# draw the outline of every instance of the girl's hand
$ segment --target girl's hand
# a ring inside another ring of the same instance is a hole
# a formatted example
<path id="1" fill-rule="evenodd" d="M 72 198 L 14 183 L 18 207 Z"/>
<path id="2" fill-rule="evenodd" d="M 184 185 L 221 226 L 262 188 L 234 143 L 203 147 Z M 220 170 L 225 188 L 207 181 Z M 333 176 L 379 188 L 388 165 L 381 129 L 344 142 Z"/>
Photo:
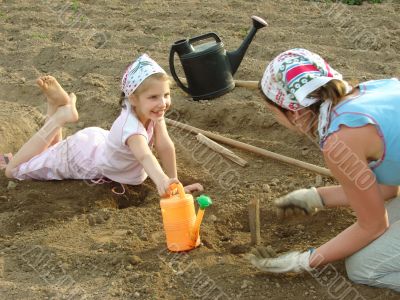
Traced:
<path id="1" fill-rule="evenodd" d="M 169 188 L 172 183 L 179 183 L 179 180 L 176 178 L 170 178 L 166 177 L 165 179 L 161 181 L 161 183 L 157 185 L 157 189 L 160 196 L 162 197 L 166 197 L 170 196 L 170 192 Z"/>
<path id="2" fill-rule="evenodd" d="M 185 193 L 187 193 L 200 192 L 204 190 L 203 186 L 199 183 L 193 183 L 195 184 L 188 185 L 184 187 Z"/>

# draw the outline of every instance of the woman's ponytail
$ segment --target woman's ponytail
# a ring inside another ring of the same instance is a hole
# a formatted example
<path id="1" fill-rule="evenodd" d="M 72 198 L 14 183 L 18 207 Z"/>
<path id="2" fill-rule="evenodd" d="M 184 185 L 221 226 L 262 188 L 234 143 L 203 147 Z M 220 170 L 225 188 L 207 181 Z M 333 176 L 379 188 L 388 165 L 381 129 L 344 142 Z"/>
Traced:
<path id="1" fill-rule="evenodd" d="M 328 99 L 332 101 L 332 106 L 334 106 L 338 104 L 346 95 L 352 93 L 352 89 L 349 93 L 347 89 L 347 85 L 344 81 L 336 79 L 333 79 L 309 95 L 310 97 L 314 97 L 322 100 L 323 101 L 328 100 Z"/>

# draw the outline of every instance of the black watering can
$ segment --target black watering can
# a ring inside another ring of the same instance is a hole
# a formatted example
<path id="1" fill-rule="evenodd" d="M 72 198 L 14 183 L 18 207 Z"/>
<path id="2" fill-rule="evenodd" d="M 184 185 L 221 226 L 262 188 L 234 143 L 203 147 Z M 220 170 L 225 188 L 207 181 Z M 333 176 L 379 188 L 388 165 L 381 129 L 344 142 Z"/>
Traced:
<path id="1" fill-rule="evenodd" d="M 189 39 L 185 39 L 177 41 L 171 46 L 169 61 L 171 74 L 179 87 L 192 96 L 194 100 L 207 99 L 212 99 L 220 96 L 232 90 L 235 86 L 233 76 L 237 70 L 249 45 L 254 37 L 258 29 L 265 27 L 268 24 L 261 18 L 256 16 L 252 16 L 253 26 L 241 45 L 236 51 L 228 52 L 224 49 L 224 45 L 218 35 L 212 32 Z M 174 63 L 174 56 L 176 52 L 179 56 L 187 81 L 187 86 L 184 85 L 176 74 Z M 203 42 L 210 39 L 213 41 Z"/>

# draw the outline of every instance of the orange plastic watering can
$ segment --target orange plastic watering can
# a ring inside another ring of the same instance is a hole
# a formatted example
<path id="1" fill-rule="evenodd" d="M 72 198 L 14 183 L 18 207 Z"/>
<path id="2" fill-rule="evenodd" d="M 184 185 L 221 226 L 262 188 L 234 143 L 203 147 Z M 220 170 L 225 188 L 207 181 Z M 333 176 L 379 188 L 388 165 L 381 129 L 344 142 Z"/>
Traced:
<path id="1" fill-rule="evenodd" d="M 202 195 L 196 199 L 199 204 L 199 210 L 196 218 L 193 196 L 190 194 L 185 194 L 182 184 L 175 184 L 175 183 L 170 186 L 171 196 L 167 198 L 162 198 L 160 202 L 164 228 L 166 236 L 167 246 L 169 250 L 174 252 L 185 251 L 193 249 L 200 245 L 200 238 L 199 234 L 200 226 L 204 213 L 204 209 L 212 204 L 211 200 L 208 196 Z"/>

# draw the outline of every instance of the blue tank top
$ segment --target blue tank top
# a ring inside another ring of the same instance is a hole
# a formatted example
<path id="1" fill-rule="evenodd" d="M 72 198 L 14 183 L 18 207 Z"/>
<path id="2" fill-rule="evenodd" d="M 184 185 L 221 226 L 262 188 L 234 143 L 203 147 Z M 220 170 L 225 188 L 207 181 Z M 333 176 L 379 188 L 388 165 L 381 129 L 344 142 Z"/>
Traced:
<path id="1" fill-rule="evenodd" d="M 380 159 L 369 163 L 371 169 L 375 175 L 378 183 L 389 185 L 400 185 L 400 82 L 397 78 L 371 81 L 359 84 L 360 94 L 355 97 L 347 99 L 333 108 L 330 117 L 330 123 L 327 135 L 337 132 L 342 124 L 348 127 L 360 127 L 369 124 L 373 124 L 378 130 L 382 138 L 384 145 L 384 154 Z"/>

